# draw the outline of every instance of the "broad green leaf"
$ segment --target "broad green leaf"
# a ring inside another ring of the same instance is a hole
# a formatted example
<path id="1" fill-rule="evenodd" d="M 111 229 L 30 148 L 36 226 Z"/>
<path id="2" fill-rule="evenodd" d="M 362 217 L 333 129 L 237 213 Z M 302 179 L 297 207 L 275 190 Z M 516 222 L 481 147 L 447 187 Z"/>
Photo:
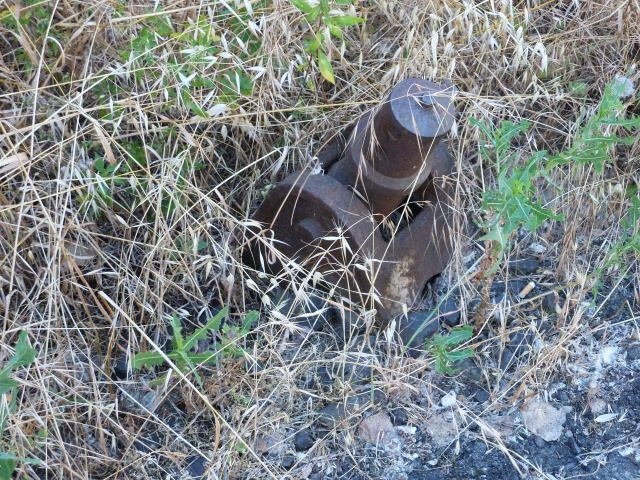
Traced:
<path id="1" fill-rule="evenodd" d="M 311 5 L 305 0 L 291 0 L 292 5 L 293 5 L 299 10 L 304 13 L 311 13 L 314 11 L 314 7 Z"/>
<path id="2" fill-rule="evenodd" d="M 435 363 L 435 367 L 437 372 L 443 375 L 447 375 L 454 374 L 455 370 L 449 365 L 444 357 L 440 356 L 436 356 Z"/>
<path id="3" fill-rule="evenodd" d="M 318 52 L 318 67 L 321 74 L 324 79 L 333 84 L 335 84 L 335 79 L 333 69 L 330 61 L 327 56 L 324 52 Z"/>
<path id="4" fill-rule="evenodd" d="M 342 32 L 340 28 L 335 25 L 329 23 L 328 27 L 330 34 L 337 38 L 342 39 L 344 37 Z"/>
<path id="5" fill-rule="evenodd" d="M 243 331 L 248 332 L 252 326 L 256 323 L 259 318 L 259 314 L 258 312 L 254 310 L 247 313 L 245 316 L 242 327 Z"/>
<path id="6" fill-rule="evenodd" d="M 321 39 L 317 36 L 313 37 L 313 38 L 306 40 L 305 51 L 308 53 L 312 53 L 310 54 L 317 52 L 321 45 Z"/>
<path id="7" fill-rule="evenodd" d="M 9 377 L 17 368 L 30 365 L 35 359 L 37 351 L 28 345 L 28 333 L 24 331 L 20 333 L 16 346 L 14 354 L 0 371 L 0 394 L 7 393 L 18 386 L 18 383 L 14 380 Z"/>
<path id="8" fill-rule="evenodd" d="M 150 369 L 157 366 L 164 364 L 165 360 L 163 356 L 159 352 L 153 351 L 148 351 L 135 354 L 133 358 L 133 369 L 140 369 L 146 367 Z"/>
<path id="9" fill-rule="evenodd" d="M 180 318 L 176 315 L 172 315 L 170 323 L 172 327 L 173 333 L 172 343 L 173 349 L 179 351 L 183 350 L 183 346 L 184 340 L 182 334 L 182 327 Z"/>
<path id="10" fill-rule="evenodd" d="M 443 339 L 440 345 L 447 347 L 455 346 L 463 343 L 471 339 L 473 335 L 473 327 L 470 325 L 463 325 L 465 326 L 456 327 L 451 330 L 446 336 L 442 337 Z"/>
<path id="11" fill-rule="evenodd" d="M 207 322 L 204 326 L 199 328 L 191 335 L 187 339 L 184 344 L 184 351 L 189 352 L 195 345 L 199 340 L 206 338 L 208 332 L 211 331 L 217 332 L 219 330 L 222 320 L 227 316 L 228 312 L 228 307 L 225 307 L 221 310 Z"/>
<path id="12" fill-rule="evenodd" d="M 44 462 L 36 458 L 28 458 L 20 457 L 10 453 L 6 452 L 0 452 L 0 461 L 12 460 L 21 462 L 33 465 L 40 465 Z"/>
<path id="13" fill-rule="evenodd" d="M 352 26 L 363 23 L 364 19 L 360 17 L 347 15 L 341 15 L 335 16 L 330 19 L 332 24 L 341 27 L 347 27 Z"/>
<path id="14" fill-rule="evenodd" d="M 210 351 L 199 353 L 196 354 L 194 353 L 188 353 L 187 356 L 192 363 L 196 365 L 209 364 L 215 363 L 217 359 L 216 352 Z"/>
<path id="15" fill-rule="evenodd" d="M 451 351 L 446 354 L 447 358 L 451 363 L 458 361 L 468 358 L 474 357 L 474 352 L 472 348 L 468 347 L 463 349 Z"/>
<path id="16" fill-rule="evenodd" d="M 196 115 L 204 118 L 208 118 L 207 112 L 203 110 L 201 106 L 194 100 L 192 96 L 186 88 L 180 89 L 182 99 L 185 105 Z"/>
<path id="17" fill-rule="evenodd" d="M 0 453 L 0 480 L 9 480 L 13 478 L 13 474 L 16 466 L 16 459 L 12 458 L 9 454 Z"/>
<path id="18" fill-rule="evenodd" d="M 12 391 L 13 389 L 18 387 L 18 382 L 6 376 L 7 377 L 0 377 L 0 395 L 8 393 Z"/>
<path id="19" fill-rule="evenodd" d="M 10 373 L 14 369 L 21 366 L 26 366 L 30 364 L 34 361 L 36 355 L 36 351 L 28 345 L 27 336 L 27 332 L 21 332 L 16 345 L 14 354 L 4 367 L 0 373 L 1 376 L 6 373 Z"/>

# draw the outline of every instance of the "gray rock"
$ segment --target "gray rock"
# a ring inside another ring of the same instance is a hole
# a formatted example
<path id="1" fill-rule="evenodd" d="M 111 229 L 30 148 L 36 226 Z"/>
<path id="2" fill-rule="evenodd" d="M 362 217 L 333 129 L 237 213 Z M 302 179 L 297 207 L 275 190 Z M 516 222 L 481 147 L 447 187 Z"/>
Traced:
<path id="1" fill-rule="evenodd" d="M 315 442 L 313 434 L 310 429 L 304 429 L 296 433 L 294 437 L 294 446 L 297 451 L 304 451 L 309 450 L 313 446 Z"/>
<path id="2" fill-rule="evenodd" d="M 112 365 L 112 371 L 114 376 L 119 380 L 126 380 L 128 375 L 128 363 L 126 357 L 118 357 Z"/>
<path id="3" fill-rule="evenodd" d="M 291 469 L 295 463 L 295 457 L 292 455 L 285 455 L 282 460 L 281 463 L 283 467 L 287 470 Z"/>
<path id="4" fill-rule="evenodd" d="M 510 335 L 508 347 L 502 352 L 502 356 L 500 360 L 500 368 L 503 370 L 507 369 L 512 363 L 515 363 L 514 359 L 516 359 L 529 349 L 529 345 L 533 342 L 534 338 L 533 334 L 530 332 L 527 333 L 517 332 Z"/>
<path id="5" fill-rule="evenodd" d="M 526 257 L 528 258 L 519 259 L 512 261 L 509 265 L 509 270 L 514 274 L 526 276 L 531 275 L 537 272 L 540 267 L 540 264 L 537 258 L 531 257 Z"/>
<path id="6" fill-rule="evenodd" d="M 509 282 L 497 281 L 493 283 L 490 289 L 490 299 L 493 304 L 498 304 L 510 298 L 515 299 L 523 288 L 528 284 L 528 280 L 511 279 Z"/>
<path id="7" fill-rule="evenodd" d="M 482 388 L 478 388 L 475 393 L 474 396 L 475 400 L 479 403 L 482 404 L 489 400 L 489 394 L 486 390 Z"/>
<path id="8" fill-rule="evenodd" d="M 323 388 L 330 387 L 334 382 L 334 376 L 332 370 L 329 366 L 325 365 L 319 365 L 315 372 L 314 381 L 316 387 L 321 389 Z"/>
<path id="9" fill-rule="evenodd" d="M 208 461 L 206 458 L 199 455 L 194 455 L 187 458 L 187 471 L 189 478 L 195 480 L 199 480 L 203 479 L 206 471 L 206 465 Z"/>
<path id="10" fill-rule="evenodd" d="M 406 317 L 403 315 L 396 319 L 397 324 L 396 328 L 405 347 L 408 347 L 408 352 L 411 356 L 416 357 L 422 352 L 426 340 L 436 333 L 439 329 L 439 322 L 434 312 L 427 310 L 410 311 Z"/>
<path id="11" fill-rule="evenodd" d="M 318 424 L 323 427 L 328 428 L 334 428 L 349 417 L 364 409 L 368 405 L 375 405 L 381 403 L 385 397 L 384 393 L 379 388 L 362 392 L 348 397 L 346 402 L 331 403 L 322 408 L 318 413 Z"/>
<path id="12" fill-rule="evenodd" d="M 636 343 L 627 348 L 627 360 L 632 361 L 640 360 L 640 343 Z"/>
<path id="13" fill-rule="evenodd" d="M 451 327 L 458 325 L 460 322 L 461 313 L 460 312 L 460 308 L 456 299 L 452 297 L 448 297 L 439 308 L 439 317 L 440 321 Z"/>
<path id="14" fill-rule="evenodd" d="M 327 325 L 336 318 L 338 314 L 335 308 L 327 303 L 326 299 L 322 298 L 318 296 L 312 295 L 307 304 L 303 306 L 303 311 L 307 313 L 314 313 L 314 315 L 302 319 L 309 327 L 316 331 L 322 330 L 325 325 Z"/>
<path id="15" fill-rule="evenodd" d="M 558 294 L 554 292 L 544 296 L 542 300 L 542 308 L 547 312 L 552 314 L 556 314 L 556 305 L 559 304 L 559 299 Z"/>
<path id="16" fill-rule="evenodd" d="M 328 428 L 333 428 L 348 416 L 348 409 L 345 403 L 341 402 L 342 403 L 331 403 L 322 408 L 318 413 L 318 423 L 322 426 Z"/>
<path id="17" fill-rule="evenodd" d="M 407 424 L 408 420 L 408 414 L 405 408 L 399 407 L 389 410 L 389 415 L 394 426 L 402 426 Z"/>
<path id="18" fill-rule="evenodd" d="M 482 382 L 484 378 L 483 374 L 482 369 L 477 366 L 472 358 L 466 358 L 456 364 L 456 366 L 459 370 L 459 377 L 460 381 Z"/>

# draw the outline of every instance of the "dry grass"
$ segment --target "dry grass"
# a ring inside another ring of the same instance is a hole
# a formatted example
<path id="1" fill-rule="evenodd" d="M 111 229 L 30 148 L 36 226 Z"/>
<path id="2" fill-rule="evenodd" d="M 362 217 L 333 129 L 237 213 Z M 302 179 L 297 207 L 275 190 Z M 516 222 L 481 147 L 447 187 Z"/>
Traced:
<path id="1" fill-rule="evenodd" d="M 481 293 L 483 283 L 466 270 L 482 253 L 474 223 L 480 218 L 480 197 L 494 180 L 491 167 L 478 161 L 478 132 L 467 120 L 529 119 L 533 125 L 522 151 L 559 150 L 568 144 L 580 120 L 596 107 L 604 84 L 618 73 L 635 80 L 640 42 L 638 1 L 494 1 L 472 2 L 418 0 L 359 2 L 353 11 L 366 18 L 365 26 L 346 29 L 344 47 L 333 50 L 336 87 L 321 81 L 316 71 L 297 68 L 305 61 L 302 40 L 309 26 L 287 0 L 269 2 L 168 2 L 163 14 L 150 14 L 152 7 L 105 0 L 23 2 L 0 4 L 0 16 L 39 9 L 25 24 L 0 22 L 0 310 L 3 322 L 0 359 L 8 359 L 21 329 L 39 353 L 35 364 L 24 371 L 16 410 L 5 425 L 0 450 L 44 461 L 42 465 L 20 464 L 20 474 L 29 478 L 175 478 L 190 454 L 207 456 L 211 478 L 282 478 L 284 470 L 262 453 L 287 448 L 294 432 L 311 423 L 319 405 L 353 394 L 353 384 L 336 382 L 329 392 L 316 389 L 307 381 L 316 367 L 331 360 L 338 366 L 360 361 L 374 366 L 375 382 L 396 403 L 413 406 L 416 420 L 426 413 L 419 401 L 439 397 L 430 358 L 413 360 L 401 356 L 393 341 L 381 342 L 379 357 L 365 352 L 356 361 L 336 335 L 308 332 L 292 322 L 315 294 L 311 280 L 286 286 L 294 294 L 289 305 L 279 304 L 277 283 L 243 264 L 240 252 L 243 229 L 271 183 L 308 162 L 332 133 L 378 102 L 393 83 L 410 75 L 439 81 L 450 77 L 458 89 L 458 118 L 451 145 L 458 163 L 454 259 L 444 276 L 446 286 L 460 281 L 462 321 L 472 320 L 470 301 Z M 515 239 L 511 257 L 521 256 L 531 244 L 543 245 L 548 271 L 535 278 L 541 292 L 563 291 L 561 314 L 553 317 L 558 333 L 549 338 L 537 327 L 539 297 L 491 306 L 482 320 L 485 337 L 477 341 L 478 361 L 490 372 L 491 350 L 503 347 L 514 331 L 531 331 L 544 342 L 543 351 L 523 356 L 506 390 L 495 384 L 494 405 L 511 404 L 545 389 L 548 381 L 564 369 L 574 341 L 588 326 L 586 307 L 592 288 L 590 275 L 622 234 L 619 220 L 628 205 L 616 188 L 638 181 L 638 143 L 617 152 L 618 159 L 601 175 L 586 167 L 566 169 L 554 179 L 561 193 L 539 191 L 542 199 L 568 219 Z M 187 326 L 207 319 L 221 304 L 232 307 L 231 324 L 250 309 L 260 309 L 263 317 L 249 337 L 234 340 L 246 348 L 245 358 L 225 357 L 216 366 L 202 367 L 204 386 L 175 368 L 160 386 L 149 385 L 156 373 L 129 371 L 126 379 L 116 379 L 111 367 L 141 351 L 163 346 L 169 334 L 168 316 L 178 314 Z M 184 80 L 172 62 L 209 79 L 237 70 L 253 80 L 253 90 L 226 108 L 220 107 L 220 85 L 192 88 L 193 101 L 212 113 L 207 119 L 196 115 L 187 102 L 169 96 Z M 187 31 L 187 36 L 167 35 L 152 48 L 152 62 L 128 61 L 120 55 L 154 18 L 168 18 L 174 32 Z M 98 156 L 113 166 L 131 158 L 135 142 L 144 160 L 127 170 L 110 207 L 100 204 L 100 180 L 92 173 Z M 335 429 L 308 454 L 324 468 L 336 464 L 338 455 L 357 459 L 353 429 Z M 195 60 L 184 52 L 198 15 L 214 28 L 217 60 Z M 251 55 L 242 52 L 231 20 L 251 3 L 255 9 L 244 26 L 262 46 Z M 622 271 L 608 270 L 609 286 L 624 278 L 640 301 L 638 262 L 629 262 Z M 311 461 L 298 458 L 293 471 L 299 479 L 310 469 Z M 136 443 L 155 435 L 159 442 L 141 454 Z M 575 81 L 587 85 L 585 99 L 570 93 Z M 82 199 L 92 200 L 102 213 L 93 217 Z M 513 460 L 524 471 L 532 466 L 514 453 Z M 122 192 L 135 181 L 138 187 L 133 196 Z M 484 412 L 468 410 L 467 418 L 481 418 Z M 166 203 L 180 201 L 173 211 Z"/>

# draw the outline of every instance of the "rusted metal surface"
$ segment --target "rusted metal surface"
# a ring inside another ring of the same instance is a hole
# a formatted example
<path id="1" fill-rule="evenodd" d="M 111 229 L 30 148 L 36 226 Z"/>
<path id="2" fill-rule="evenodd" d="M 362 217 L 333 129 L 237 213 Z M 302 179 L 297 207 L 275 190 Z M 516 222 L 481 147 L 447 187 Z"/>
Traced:
<path id="1" fill-rule="evenodd" d="M 284 268 L 291 270 L 290 258 L 305 270 L 322 272 L 325 286 L 336 295 L 347 298 L 366 310 L 376 309 L 376 322 L 383 325 L 414 303 L 429 279 L 443 270 L 450 259 L 450 230 L 452 186 L 451 174 L 455 168 L 455 163 L 442 140 L 451 128 L 455 113 L 452 101 L 453 87 L 416 79 L 407 79 L 396 85 L 380 107 L 363 115 L 359 120 L 339 134 L 317 155 L 321 169 L 311 167 L 292 174 L 276 185 L 253 217 L 265 227 L 253 240 L 245 258 L 258 267 L 276 274 Z M 391 217 L 407 217 L 409 210 L 412 214 L 410 221 L 403 221 L 388 235 L 382 235 Z"/>

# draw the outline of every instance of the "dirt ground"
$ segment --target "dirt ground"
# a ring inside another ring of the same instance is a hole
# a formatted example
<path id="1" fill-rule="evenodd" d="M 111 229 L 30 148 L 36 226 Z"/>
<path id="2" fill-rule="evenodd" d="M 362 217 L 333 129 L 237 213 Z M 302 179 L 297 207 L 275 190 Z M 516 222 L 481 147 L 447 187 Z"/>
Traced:
<path id="1" fill-rule="evenodd" d="M 311 21 L 289 0 L 130 2 L 115 0 L 12 0 L 0 4 L 0 364 L 7 365 L 23 330 L 37 357 L 9 373 L 18 383 L 0 396 L 0 473 L 9 458 L 15 459 L 15 478 L 184 479 L 640 479 L 640 286 L 638 221 L 629 221 L 640 181 L 639 143 L 632 132 L 622 144 L 608 148 L 603 168 L 575 161 L 561 166 L 530 184 L 532 197 L 558 215 L 534 229 L 516 228 L 492 276 L 482 270 L 493 255 L 482 226 L 491 215 L 482 198 L 501 183 L 494 164 L 480 154 L 486 145 L 477 122 L 530 121 L 530 129 L 512 142 L 513 158 L 521 163 L 541 151 L 564 152 L 597 113 L 608 84 L 624 82 L 620 115 L 638 116 L 639 7 L 638 0 L 330 1 L 331 15 L 361 17 L 331 36 L 321 18 Z M 355 305 L 350 312 L 315 276 L 287 272 L 269 276 L 245 262 L 242 252 L 251 217 L 276 182 L 311 162 L 330 137 L 382 101 L 392 85 L 409 76 L 451 82 L 456 86 L 456 120 L 447 142 L 456 163 L 452 258 L 446 270 L 428 283 L 419 302 L 406 312 L 413 326 L 432 318 L 411 350 L 406 350 L 396 322 L 383 329 L 374 323 L 376 311 Z M 473 325 L 472 356 L 456 364 L 454 374 L 440 374 L 425 340 L 461 325 Z M 176 321 L 186 337 L 226 307 L 223 323 L 194 342 L 193 355 L 215 352 L 214 361 L 188 369 L 174 355 Z M 323 41 L 335 84 L 309 46 L 316 31 L 326 31 Z M 136 367 L 141 352 L 163 352 L 154 367 Z M 251 310 L 259 313 L 256 322 L 242 326 Z"/>

